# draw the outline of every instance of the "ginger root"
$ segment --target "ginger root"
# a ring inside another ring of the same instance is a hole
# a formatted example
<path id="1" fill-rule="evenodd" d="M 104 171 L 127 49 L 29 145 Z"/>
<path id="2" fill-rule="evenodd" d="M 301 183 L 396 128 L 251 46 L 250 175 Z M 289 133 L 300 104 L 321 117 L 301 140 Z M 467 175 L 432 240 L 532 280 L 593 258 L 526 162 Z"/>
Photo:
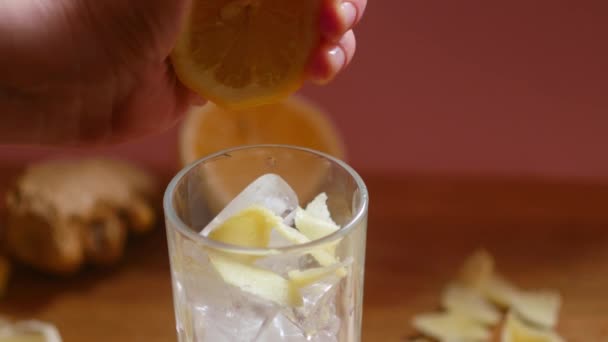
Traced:
<path id="1" fill-rule="evenodd" d="M 128 232 L 139 233 L 147 232 L 155 225 L 160 195 L 157 182 L 148 174 L 126 163 L 107 159 L 89 159 L 85 160 L 51 161 L 28 167 L 7 194 L 7 225 L 5 233 L 5 245 L 10 255 L 22 262 L 42 271 L 59 274 L 74 273 L 85 264 L 104 265 L 115 263 L 123 254 Z"/>

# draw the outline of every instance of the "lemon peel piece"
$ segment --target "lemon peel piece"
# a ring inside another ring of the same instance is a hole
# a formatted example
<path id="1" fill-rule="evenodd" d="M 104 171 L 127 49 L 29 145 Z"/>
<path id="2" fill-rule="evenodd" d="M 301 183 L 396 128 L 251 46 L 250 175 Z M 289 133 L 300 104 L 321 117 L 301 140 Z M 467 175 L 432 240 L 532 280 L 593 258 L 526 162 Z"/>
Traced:
<path id="1" fill-rule="evenodd" d="M 447 286 L 442 295 L 441 302 L 442 306 L 449 311 L 457 312 L 485 325 L 496 325 L 500 320 L 500 313 L 497 308 L 488 302 L 478 291 L 455 284 L 452 284 Z"/>
<path id="2" fill-rule="evenodd" d="M 431 313 L 421 314 L 414 317 L 412 323 L 416 330 L 425 335 L 441 341 L 469 341 L 473 342 L 489 340 L 491 335 L 490 330 L 480 323 L 468 317 L 457 312 L 444 312 L 440 313 Z"/>
<path id="3" fill-rule="evenodd" d="M 501 336 L 501 342 L 565 342 L 565 340 L 553 331 L 531 326 L 522 321 L 517 315 L 512 312 L 510 312 L 507 316 L 506 322 L 503 328 Z"/>

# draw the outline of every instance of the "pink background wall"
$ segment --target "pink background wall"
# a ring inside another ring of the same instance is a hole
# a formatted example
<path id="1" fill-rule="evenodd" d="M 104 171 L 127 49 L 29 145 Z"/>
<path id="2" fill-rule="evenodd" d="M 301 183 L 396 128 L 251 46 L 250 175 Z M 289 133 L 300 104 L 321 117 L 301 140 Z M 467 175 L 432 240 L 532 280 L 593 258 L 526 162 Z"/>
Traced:
<path id="1" fill-rule="evenodd" d="M 555 177 L 582 177 L 608 180 L 608 5 L 607 1 L 515 0 L 511 1 L 391 0 L 369 0 L 368 12 L 358 31 L 359 50 L 352 67 L 328 87 L 307 87 L 304 92 L 329 110 L 348 142 L 350 162 L 360 169 L 375 171 L 411 171 L 531 174 Z M 126 145 L 103 150 L 136 159 L 150 165 L 159 167 L 176 159 L 175 129 L 162 135 Z M 20 160 L 43 156 L 48 152 L 0 148 L 0 160 Z"/>

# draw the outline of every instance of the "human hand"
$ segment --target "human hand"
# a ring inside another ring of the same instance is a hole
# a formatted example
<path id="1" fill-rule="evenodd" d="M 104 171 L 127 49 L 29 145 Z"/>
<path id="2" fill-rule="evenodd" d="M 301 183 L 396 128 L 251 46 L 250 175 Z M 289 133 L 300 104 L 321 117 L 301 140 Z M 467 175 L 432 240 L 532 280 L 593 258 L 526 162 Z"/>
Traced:
<path id="1" fill-rule="evenodd" d="M 198 98 L 177 80 L 171 68 L 168 57 L 178 34 L 179 23 L 184 16 L 188 0 L 62 0 L 46 1 L 24 0 L 5 0 L 0 5 L 0 119 L 0 143 L 69 144 L 112 142 L 138 137 L 171 127 L 180 117 L 187 106 Z M 324 40 L 308 69 L 309 79 L 321 83 L 329 81 L 350 62 L 355 51 L 355 39 L 352 28 L 364 12 L 366 0 L 325 0 L 325 6 L 320 19 Z"/>

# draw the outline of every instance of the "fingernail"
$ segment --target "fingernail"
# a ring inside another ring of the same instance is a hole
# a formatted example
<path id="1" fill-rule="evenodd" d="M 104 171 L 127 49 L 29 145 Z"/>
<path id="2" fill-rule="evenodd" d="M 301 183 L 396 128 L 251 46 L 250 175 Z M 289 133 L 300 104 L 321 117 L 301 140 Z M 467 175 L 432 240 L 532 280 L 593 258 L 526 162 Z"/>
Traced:
<path id="1" fill-rule="evenodd" d="M 332 49 L 328 51 L 329 57 L 330 62 L 332 66 L 332 70 L 336 71 L 336 72 L 341 70 L 344 66 L 346 62 L 346 57 L 344 51 L 340 46 L 337 46 Z"/>
<path id="2" fill-rule="evenodd" d="M 346 62 L 346 59 L 344 51 L 340 46 L 337 46 L 327 51 L 325 56 L 317 61 L 313 66 L 312 70 L 311 79 L 314 83 L 321 85 L 327 84 L 339 71 L 343 69 Z"/>
<path id="3" fill-rule="evenodd" d="M 350 2 L 348 1 L 344 1 L 340 6 L 340 14 L 342 17 L 343 22 L 346 27 L 346 29 L 350 29 L 354 24 L 356 20 L 357 16 L 357 10 L 355 6 Z"/>

